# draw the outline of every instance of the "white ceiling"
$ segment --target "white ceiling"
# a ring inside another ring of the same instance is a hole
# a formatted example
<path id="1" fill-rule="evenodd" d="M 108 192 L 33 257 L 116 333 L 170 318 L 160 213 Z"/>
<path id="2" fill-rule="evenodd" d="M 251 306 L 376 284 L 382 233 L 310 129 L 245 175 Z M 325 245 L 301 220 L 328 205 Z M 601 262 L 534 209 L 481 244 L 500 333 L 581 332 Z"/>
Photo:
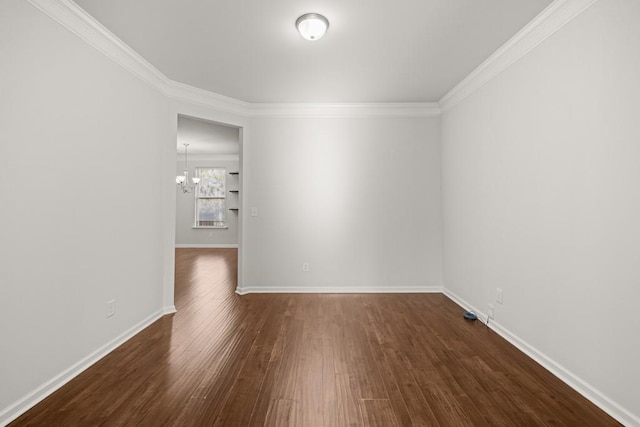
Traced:
<path id="1" fill-rule="evenodd" d="M 248 102 L 422 102 L 437 101 L 547 6 L 552 0 L 214 0 L 75 0 L 80 6 L 172 80 Z M 295 29 L 295 18 L 307 12 L 321 13 L 329 19 L 330 27 L 324 39 L 312 42 L 303 39 Z"/>
<path id="2" fill-rule="evenodd" d="M 184 154 L 184 144 L 188 142 L 188 155 L 238 155 L 240 151 L 239 148 L 239 129 L 232 127 L 218 124 L 199 119 L 182 116 L 178 116 L 177 141 L 177 151 L 182 159 Z"/>

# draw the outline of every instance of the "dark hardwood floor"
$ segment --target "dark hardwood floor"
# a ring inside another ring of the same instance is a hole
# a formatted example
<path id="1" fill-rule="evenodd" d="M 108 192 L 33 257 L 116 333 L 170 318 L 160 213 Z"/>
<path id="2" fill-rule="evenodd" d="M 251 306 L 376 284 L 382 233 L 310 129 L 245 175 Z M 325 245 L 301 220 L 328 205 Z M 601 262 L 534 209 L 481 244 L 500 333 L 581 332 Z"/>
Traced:
<path id="1" fill-rule="evenodd" d="M 614 420 L 479 322 L 464 321 L 461 308 L 441 294 L 256 294 L 241 296 L 234 294 L 237 259 L 236 249 L 177 249 L 176 254 L 176 304 L 178 313 L 157 321 L 15 421 L 12 425 L 71 426 L 123 425 L 132 426 L 344 426 L 527 426 L 532 425 L 599 426 L 619 425 Z"/>

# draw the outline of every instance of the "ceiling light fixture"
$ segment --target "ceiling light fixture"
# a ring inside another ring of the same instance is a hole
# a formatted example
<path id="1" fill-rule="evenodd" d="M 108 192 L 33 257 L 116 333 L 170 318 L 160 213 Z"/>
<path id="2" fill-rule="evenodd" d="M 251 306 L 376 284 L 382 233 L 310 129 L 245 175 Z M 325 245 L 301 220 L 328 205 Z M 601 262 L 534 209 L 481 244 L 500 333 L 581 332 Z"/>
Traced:
<path id="1" fill-rule="evenodd" d="M 198 184 L 201 178 L 195 177 L 191 178 L 192 186 L 189 182 L 189 175 L 187 157 L 187 149 L 190 144 L 184 144 L 185 150 L 184 154 L 185 158 L 185 164 L 184 168 L 183 175 L 176 176 L 176 184 L 179 186 L 183 193 L 189 193 L 193 191 Z"/>
<path id="2" fill-rule="evenodd" d="M 308 13 L 299 17 L 296 21 L 296 27 L 300 33 L 305 39 L 313 41 L 318 40 L 324 36 L 329 26 L 329 21 L 322 15 L 315 13 Z"/>

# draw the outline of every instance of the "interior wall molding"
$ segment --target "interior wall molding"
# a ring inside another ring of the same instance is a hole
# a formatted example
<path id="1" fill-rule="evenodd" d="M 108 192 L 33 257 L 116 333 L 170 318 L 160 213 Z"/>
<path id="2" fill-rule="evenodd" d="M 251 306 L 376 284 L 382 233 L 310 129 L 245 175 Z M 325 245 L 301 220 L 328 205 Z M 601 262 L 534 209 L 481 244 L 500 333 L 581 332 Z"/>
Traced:
<path id="1" fill-rule="evenodd" d="M 175 305 L 169 305 L 171 306 L 167 306 L 163 307 L 162 311 L 162 315 L 173 314 L 177 312 Z"/>
<path id="2" fill-rule="evenodd" d="M 171 80 L 71 0 L 28 0 L 28 2 L 131 73 L 158 90 L 164 95 L 173 100 L 202 106 L 246 117 L 312 117 L 316 118 L 365 117 L 437 117 L 440 113 L 439 103 L 364 103 L 342 104 L 313 103 L 303 104 L 295 103 L 271 104 L 249 103 Z"/>
<path id="3" fill-rule="evenodd" d="M 235 292 L 240 295 L 244 295 L 254 293 L 339 293 L 343 294 L 350 293 L 407 293 L 442 293 L 443 289 L 441 286 L 415 286 L 383 287 L 337 286 L 312 286 L 308 287 L 300 286 L 283 286 L 279 287 L 261 286 L 250 286 L 246 287 L 238 287 Z"/>
<path id="4" fill-rule="evenodd" d="M 599 0 L 555 0 L 536 17 L 452 89 L 439 100 L 440 109 L 445 112 L 457 105 L 517 61 L 583 12 Z"/>
<path id="5" fill-rule="evenodd" d="M 227 243 L 229 244 L 223 243 L 225 244 L 177 244 L 176 243 L 175 248 L 238 248 L 238 244 Z M 206 230 L 208 229 L 203 229 Z"/>
<path id="6" fill-rule="evenodd" d="M 189 154 L 189 159 L 195 162 L 202 161 L 239 161 L 240 156 L 237 154 L 231 154 L 227 155 L 223 154 Z M 180 162 L 184 162 L 184 153 L 176 153 L 176 161 Z"/>
<path id="7" fill-rule="evenodd" d="M 103 54 L 148 84 L 165 94 L 168 78 L 112 33 L 71 0 L 27 0 L 31 4 Z"/>
<path id="8" fill-rule="evenodd" d="M 461 102 L 599 0 L 556 0 L 437 102 L 409 103 L 353 103 L 349 104 L 309 103 L 249 103 L 171 80 L 158 70 L 71 0 L 27 0 L 33 5 L 87 43 L 172 100 L 195 104 L 246 117 L 285 117 L 346 118 L 371 117 L 436 117 Z"/>
<path id="9" fill-rule="evenodd" d="M 0 411 L 0 425 L 6 425 L 17 418 L 84 371 L 138 333 L 166 314 L 176 313 L 175 306 L 170 306 L 162 308 L 127 330 L 92 353 L 85 357 L 24 396 L 17 401 Z"/>
<path id="10" fill-rule="evenodd" d="M 167 83 L 164 88 L 163 92 L 172 100 L 192 104 L 223 111 L 245 117 L 249 116 L 250 103 L 239 100 L 185 84 L 167 79 Z"/>
<path id="11" fill-rule="evenodd" d="M 598 390 L 546 355 L 516 335 L 493 320 L 490 320 L 488 327 L 499 335 L 534 360 L 543 367 L 622 424 L 627 426 L 636 425 L 640 426 L 640 418 L 624 408 Z M 486 313 L 483 313 L 448 289 L 444 288 L 442 293 L 465 310 L 472 311 L 477 314 L 482 322 L 486 324 L 487 317 Z"/>
<path id="12" fill-rule="evenodd" d="M 440 113 L 440 105 L 435 102 L 409 102 L 405 103 L 305 103 L 255 103 L 249 105 L 249 116 L 254 117 L 278 117 L 295 118 L 299 117 L 322 118 L 343 118 L 400 117 L 438 117 Z"/>

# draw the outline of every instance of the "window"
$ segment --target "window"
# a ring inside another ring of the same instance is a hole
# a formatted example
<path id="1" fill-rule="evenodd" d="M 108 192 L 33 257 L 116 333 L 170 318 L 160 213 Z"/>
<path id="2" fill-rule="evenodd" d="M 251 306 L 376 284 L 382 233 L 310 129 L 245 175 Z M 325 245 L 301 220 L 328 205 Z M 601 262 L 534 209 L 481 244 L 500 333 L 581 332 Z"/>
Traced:
<path id="1" fill-rule="evenodd" d="M 196 168 L 196 176 L 200 178 L 195 195 L 195 222 L 194 227 L 199 228 L 226 228 L 225 216 L 226 212 L 226 169 L 222 168 Z"/>

